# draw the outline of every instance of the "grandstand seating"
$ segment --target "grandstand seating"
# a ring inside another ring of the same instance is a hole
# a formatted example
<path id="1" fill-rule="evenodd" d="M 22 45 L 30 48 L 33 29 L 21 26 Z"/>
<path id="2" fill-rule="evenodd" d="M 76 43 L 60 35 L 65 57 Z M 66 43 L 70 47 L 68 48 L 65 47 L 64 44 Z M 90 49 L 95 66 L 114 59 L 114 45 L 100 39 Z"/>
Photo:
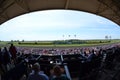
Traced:
<path id="1" fill-rule="evenodd" d="M 5 74 L 2 78 L 4 80 L 17 80 L 21 78 L 23 74 L 29 75 L 28 74 L 28 65 L 31 65 L 35 63 L 35 62 L 39 62 L 41 66 L 41 70 L 46 74 L 49 76 L 50 76 L 50 71 L 53 67 L 55 64 L 59 65 L 63 68 L 65 69 L 68 68 L 65 72 L 66 74 L 68 73 L 70 73 L 66 76 L 70 76 L 68 77 L 72 79 L 71 80 L 75 79 L 76 77 L 80 79 L 81 80 L 99 80 L 101 79 L 102 80 L 106 78 L 106 77 L 108 78 L 107 73 L 109 76 L 108 72 L 114 72 L 113 76 L 111 76 L 112 79 L 107 79 L 110 80 L 118 80 L 120 79 L 119 74 L 120 76 L 120 69 L 116 66 L 119 66 L 120 65 L 120 59 L 119 61 L 120 55 L 119 56 L 120 50 L 120 48 L 118 47 L 113 47 L 105 50 L 103 50 L 103 54 L 98 57 L 94 58 L 90 61 L 86 61 L 88 60 L 83 56 L 80 54 L 73 54 L 55 55 L 49 54 L 47 55 L 25 54 L 24 57 L 19 56 L 18 59 L 19 59 L 18 63 L 15 68 L 12 69 Z M 104 56 L 105 53 L 106 55 L 105 60 L 103 60 Z M 116 62 L 119 63 L 119 64 L 116 64 Z M 100 78 L 99 77 L 99 76 L 103 76 Z M 115 72 L 114 70 L 115 68 Z M 67 70 L 67 73 L 66 72 Z"/>

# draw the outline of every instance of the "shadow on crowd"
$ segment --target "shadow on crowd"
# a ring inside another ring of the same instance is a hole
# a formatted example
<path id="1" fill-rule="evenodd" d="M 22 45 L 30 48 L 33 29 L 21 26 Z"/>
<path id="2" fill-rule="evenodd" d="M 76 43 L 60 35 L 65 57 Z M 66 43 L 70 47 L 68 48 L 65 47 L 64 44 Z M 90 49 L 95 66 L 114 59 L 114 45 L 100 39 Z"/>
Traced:
<path id="1" fill-rule="evenodd" d="M 18 54 L 16 60 L 15 67 L 11 68 L 7 71 L 2 71 L 4 72 L 1 76 L 1 80 L 23 80 L 23 77 L 25 77 L 24 80 L 27 80 L 27 78 L 32 69 L 32 65 L 37 62 L 40 64 L 42 72 L 43 71 L 50 79 L 51 74 L 50 71 L 53 67 L 53 66 L 57 65 L 61 66 L 64 70 L 64 72 L 68 77 L 71 80 L 106 80 L 104 79 L 111 80 L 120 80 L 120 61 L 120 47 L 116 46 L 117 47 L 114 47 L 106 49 L 101 49 L 98 51 L 93 50 L 92 52 L 93 54 L 88 55 L 84 55 L 88 53 L 84 52 L 83 53 L 85 54 L 78 54 L 54 55 L 45 55 L 27 54 Z"/>

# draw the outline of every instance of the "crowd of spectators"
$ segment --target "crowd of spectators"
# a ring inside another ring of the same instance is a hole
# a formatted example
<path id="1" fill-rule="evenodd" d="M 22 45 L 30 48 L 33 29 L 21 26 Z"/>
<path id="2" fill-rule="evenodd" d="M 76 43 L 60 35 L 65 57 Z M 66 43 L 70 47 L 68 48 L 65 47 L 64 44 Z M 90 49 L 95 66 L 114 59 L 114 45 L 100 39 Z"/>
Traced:
<path id="1" fill-rule="evenodd" d="M 13 68 L 15 64 L 16 58 L 17 50 L 15 46 L 14 47 L 12 43 L 11 46 L 7 48 L 7 47 L 0 48 L 0 66 L 1 74 L 2 74 L 10 70 L 10 68 Z"/>
<path id="2" fill-rule="evenodd" d="M 75 47 L 69 48 L 44 48 L 34 47 L 36 48 L 32 47 L 17 47 L 17 51 L 21 53 L 28 54 L 35 54 L 44 55 L 51 54 L 55 55 L 59 55 L 63 54 L 61 55 L 74 54 L 78 54 L 86 52 L 87 53 L 91 52 L 93 50 L 107 49 L 112 47 L 117 45 L 103 45 L 105 46 L 101 46 L 89 47 L 77 47 L 73 48 Z"/>
<path id="3" fill-rule="evenodd" d="M 9 75 L 5 73 L 9 72 L 10 73 L 9 71 L 13 69 L 13 68 L 19 67 L 18 65 L 22 66 L 23 68 L 24 66 L 24 70 L 23 73 L 26 74 L 26 78 L 28 78 L 28 80 L 33 80 L 35 79 L 31 79 L 36 76 L 37 73 L 38 77 L 42 75 L 39 73 L 40 69 L 40 65 L 38 63 L 34 64 L 32 64 L 33 66 L 33 68 L 30 68 L 34 70 L 31 74 L 30 72 L 32 72 L 29 70 L 30 66 L 29 64 L 29 67 L 27 61 L 28 63 L 29 58 L 33 58 L 32 54 L 33 55 L 47 55 L 45 56 L 49 55 L 53 56 L 58 55 L 74 55 L 78 54 L 85 60 L 81 60 L 80 64 L 81 63 L 83 63 L 83 66 L 79 65 L 78 64 L 77 66 L 82 69 L 78 69 L 82 71 L 78 73 L 80 74 L 79 77 L 85 76 L 84 75 L 89 72 L 87 71 L 92 71 L 89 69 L 92 69 L 100 67 L 102 62 L 105 62 L 105 59 L 110 56 L 106 56 L 106 50 L 108 50 L 112 48 L 112 53 L 116 53 L 114 52 L 116 48 L 120 48 L 120 45 L 118 44 L 100 46 L 90 47 L 81 47 L 65 48 L 42 48 L 36 47 L 38 48 L 22 47 L 16 47 L 12 44 L 8 47 L 6 47 L 0 48 L 0 76 L 4 76 L 3 77 L 7 75 L 7 76 Z M 69 62 L 70 60 L 67 61 L 67 59 L 63 57 L 64 58 L 61 63 L 64 62 L 68 63 L 68 66 L 70 66 L 70 65 L 75 66 L 73 65 L 72 65 L 74 62 L 71 64 Z M 57 76 L 61 76 L 61 71 L 59 75 L 58 73 L 59 72 L 55 73 L 56 77 L 52 78 L 52 80 L 56 80 Z M 44 75 L 45 79 L 42 80 L 48 80 L 49 76 L 47 75 Z M 59 67 L 60 66 L 57 66 L 53 68 L 55 69 L 57 68 L 60 72 Z M 110 62 L 111 58 L 109 59 L 107 64 L 106 62 L 106 66 Z M 15 69 L 14 69 L 14 73 L 16 73 Z M 30 56 L 25 56 L 25 55 L 29 55 Z M 9 80 L 7 79 L 2 79 L 5 80 Z M 17 78 L 13 79 L 13 80 L 17 80 L 15 79 Z M 76 59 L 79 58 L 78 56 Z M 21 59 L 19 62 L 20 57 Z M 111 57 L 114 58 L 114 56 Z M 24 63 L 21 62 L 24 61 Z M 79 62 L 75 61 L 76 62 L 78 63 Z M 71 69 L 69 67 L 67 68 Z M 64 78 L 66 77 L 64 76 L 63 76 Z M 87 67 L 89 66 L 90 68 Z M 83 68 L 84 66 L 84 70 Z M 55 70 L 54 72 L 56 72 Z M 72 62 L 72 59 L 71 60 Z M 27 70 L 29 71 L 26 71 Z M 48 79 L 47 77 L 48 76 Z"/>

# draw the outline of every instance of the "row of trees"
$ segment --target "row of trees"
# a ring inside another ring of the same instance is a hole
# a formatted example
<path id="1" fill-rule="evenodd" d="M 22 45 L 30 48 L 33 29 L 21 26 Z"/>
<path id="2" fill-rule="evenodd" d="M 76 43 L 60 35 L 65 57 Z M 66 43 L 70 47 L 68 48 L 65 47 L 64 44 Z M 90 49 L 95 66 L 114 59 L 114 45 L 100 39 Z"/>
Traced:
<path id="1" fill-rule="evenodd" d="M 70 40 L 63 40 L 49 41 L 43 41 L 45 42 L 39 41 L 25 42 L 18 42 L 19 45 L 49 45 L 62 44 L 94 44 L 105 43 L 109 43 L 111 41 L 107 40 L 82 40 L 72 39 Z"/>
<path id="2" fill-rule="evenodd" d="M 105 37 L 106 40 L 111 40 L 112 37 L 107 35 Z"/>

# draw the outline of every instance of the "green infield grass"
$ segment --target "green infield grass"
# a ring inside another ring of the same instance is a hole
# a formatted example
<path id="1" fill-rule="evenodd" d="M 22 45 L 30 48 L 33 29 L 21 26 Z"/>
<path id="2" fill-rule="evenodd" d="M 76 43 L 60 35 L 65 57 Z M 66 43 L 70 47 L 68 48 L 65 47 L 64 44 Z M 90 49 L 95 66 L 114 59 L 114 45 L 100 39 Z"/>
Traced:
<path id="1" fill-rule="evenodd" d="M 0 41 L 0 47 L 9 46 L 10 46 L 11 42 L 12 43 L 16 46 L 27 47 L 81 47 L 86 46 L 84 47 L 89 46 L 94 46 L 105 45 L 109 44 L 120 43 L 120 40 L 119 39 L 115 39 L 111 40 L 83 40 L 81 41 L 85 43 L 78 43 L 80 44 L 74 43 L 77 41 L 73 40 L 71 41 L 73 42 L 63 43 L 65 41 L 59 41 L 59 43 L 54 43 L 54 41 L 26 41 L 22 42 L 12 41 L 13 42 L 9 41 Z"/>

